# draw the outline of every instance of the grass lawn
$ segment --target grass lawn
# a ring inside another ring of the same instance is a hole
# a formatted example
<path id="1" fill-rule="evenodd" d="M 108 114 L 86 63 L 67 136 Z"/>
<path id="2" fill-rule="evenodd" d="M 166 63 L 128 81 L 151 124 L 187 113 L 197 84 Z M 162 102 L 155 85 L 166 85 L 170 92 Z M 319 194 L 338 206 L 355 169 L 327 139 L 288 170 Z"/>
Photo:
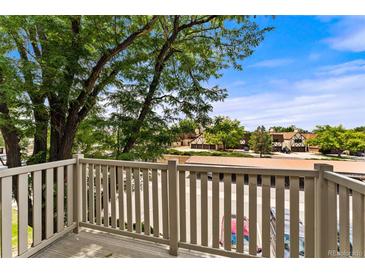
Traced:
<path id="1" fill-rule="evenodd" d="M 12 211 L 12 248 L 13 256 L 16 256 L 18 253 L 18 213 L 17 209 L 13 208 Z M 30 247 L 32 243 L 32 229 L 29 225 L 28 227 L 28 247 Z"/>

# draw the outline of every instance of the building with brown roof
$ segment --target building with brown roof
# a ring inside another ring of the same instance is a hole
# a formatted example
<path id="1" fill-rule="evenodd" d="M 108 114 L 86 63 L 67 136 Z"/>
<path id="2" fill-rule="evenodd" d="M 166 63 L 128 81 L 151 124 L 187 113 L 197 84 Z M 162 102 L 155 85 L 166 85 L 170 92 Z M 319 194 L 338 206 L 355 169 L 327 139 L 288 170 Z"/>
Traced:
<path id="1" fill-rule="evenodd" d="M 272 139 L 272 150 L 277 152 L 281 151 L 300 152 L 317 152 L 319 151 L 318 147 L 314 146 L 309 146 L 307 143 L 308 140 L 317 136 L 313 133 L 302 133 L 298 131 L 294 131 L 292 132 L 270 132 Z"/>

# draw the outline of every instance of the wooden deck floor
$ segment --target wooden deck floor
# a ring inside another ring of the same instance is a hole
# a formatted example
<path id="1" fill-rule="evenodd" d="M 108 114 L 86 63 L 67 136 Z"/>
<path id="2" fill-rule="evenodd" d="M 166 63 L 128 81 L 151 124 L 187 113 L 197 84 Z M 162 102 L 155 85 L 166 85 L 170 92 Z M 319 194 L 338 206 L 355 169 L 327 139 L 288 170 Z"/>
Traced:
<path id="1" fill-rule="evenodd" d="M 131 238 L 111 234 L 89 229 L 84 229 L 78 234 L 70 233 L 34 255 L 33 258 L 109 258 L 107 257 L 116 258 L 177 258 L 168 254 L 168 246 Z M 179 253 L 178 257 L 183 258 L 205 258 L 218 257 L 209 254 L 183 249 L 179 249 Z"/>

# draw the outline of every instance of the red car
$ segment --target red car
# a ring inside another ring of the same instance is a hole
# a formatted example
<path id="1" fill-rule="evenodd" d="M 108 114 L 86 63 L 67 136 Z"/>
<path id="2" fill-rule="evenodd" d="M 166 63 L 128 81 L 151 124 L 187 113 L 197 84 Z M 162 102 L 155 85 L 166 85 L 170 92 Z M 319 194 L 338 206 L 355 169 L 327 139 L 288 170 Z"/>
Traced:
<path id="1" fill-rule="evenodd" d="M 245 215 L 243 218 L 244 223 L 243 226 L 243 231 L 244 251 L 248 253 L 249 243 L 249 220 Z M 237 242 L 237 224 L 236 215 L 232 214 L 231 217 L 231 244 L 233 248 L 236 248 Z M 224 222 L 225 216 L 222 217 L 221 226 L 221 230 L 220 245 L 223 246 L 224 244 Z M 260 254 L 262 251 L 261 247 L 257 247 L 257 254 Z"/>

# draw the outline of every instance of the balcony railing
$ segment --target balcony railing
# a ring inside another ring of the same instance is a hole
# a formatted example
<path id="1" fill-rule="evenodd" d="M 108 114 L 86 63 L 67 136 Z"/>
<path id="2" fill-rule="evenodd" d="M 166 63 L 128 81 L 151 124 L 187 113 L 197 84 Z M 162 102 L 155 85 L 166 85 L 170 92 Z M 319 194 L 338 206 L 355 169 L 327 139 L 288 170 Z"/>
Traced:
<path id="1" fill-rule="evenodd" d="M 0 197 L 1 257 L 29 257 L 69 232 L 78 233 L 79 228 L 83 227 L 169 245 L 171 254 L 177 255 L 179 247 L 219 255 L 235 257 L 364 257 L 364 205 L 365 183 L 334 173 L 330 165 L 315 165 L 314 170 L 276 169 L 203 165 L 181 165 L 172 159 L 166 164 L 107 160 L 85 159 L 78 155 L 74 159 L 0 171 Z M 14 196 L 14 185 L 18 191 Z"/>

